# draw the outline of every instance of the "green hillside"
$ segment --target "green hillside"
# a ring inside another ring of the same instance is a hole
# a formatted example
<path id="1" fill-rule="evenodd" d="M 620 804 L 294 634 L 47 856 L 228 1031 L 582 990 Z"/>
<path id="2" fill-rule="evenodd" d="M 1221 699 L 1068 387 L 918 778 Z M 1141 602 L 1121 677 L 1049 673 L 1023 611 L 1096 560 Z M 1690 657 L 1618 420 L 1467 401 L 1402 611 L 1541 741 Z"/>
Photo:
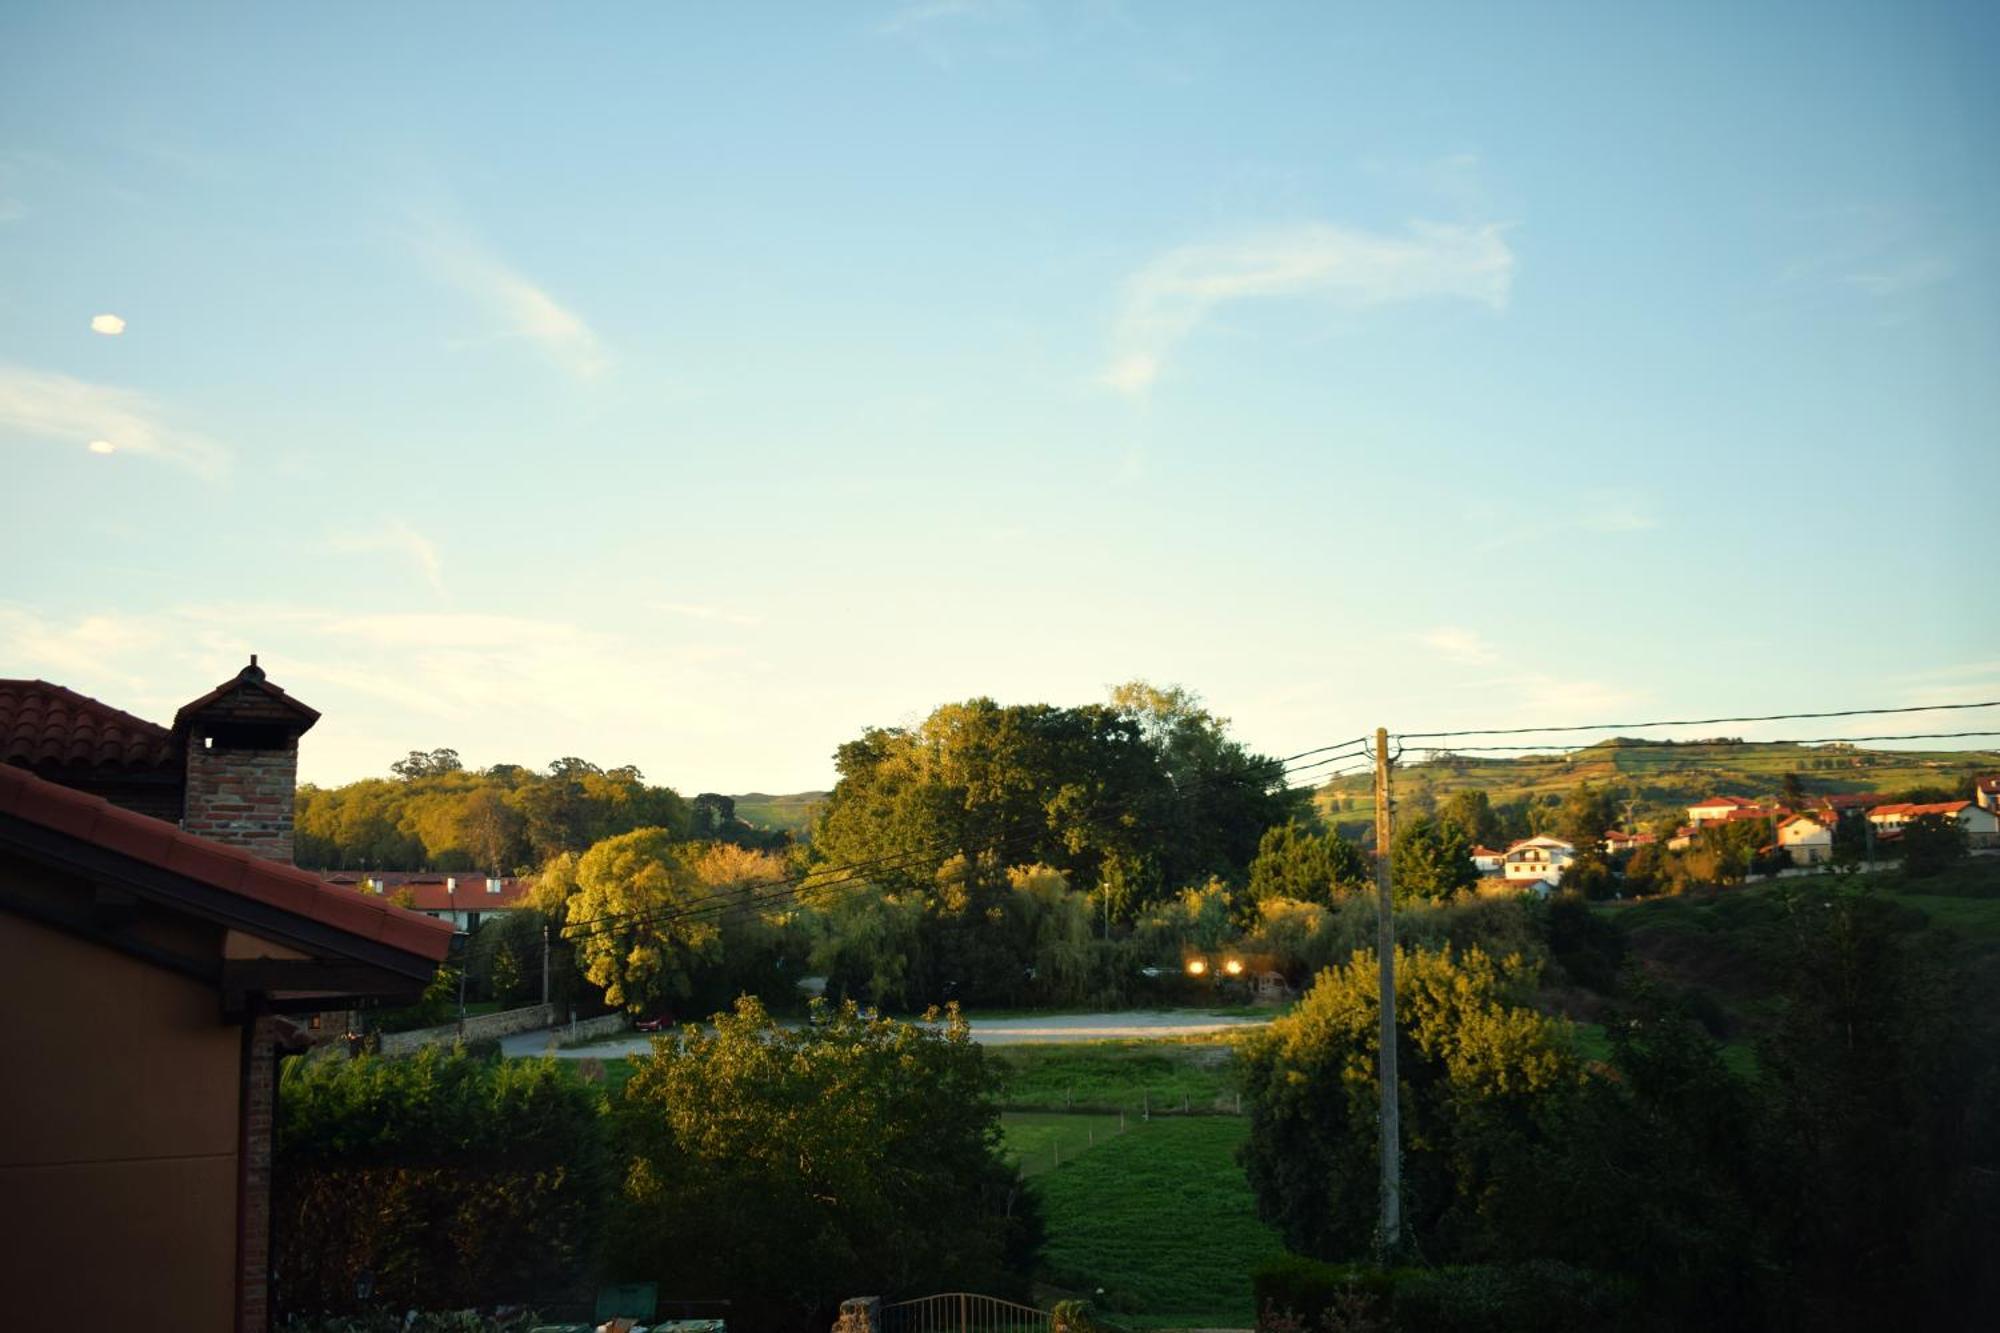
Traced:
<path id="1" fill-rule="evenodd" d="M 1495 806 L 1516 802 L 1554 804 L 1579 783 L 1589 782 L 1634 805 L 1634 817 L 1642 823 L 1708 796 L 1772 797 L 1781 794 L 1786 774 L 1796 774 L 1805 795 L 1875 792 L 1893 794 L 1914 788 L 1962 789 L 1971 775 L 2000 772 L 2000 751 L 1887 751 L 1837 744 L 1817 746 L 1750 742 L 1655 742 L 1620 738 L 1563 754 L 1493 757 L 1435 751 L 1409 751 L 1396 769 L 1395 790 L 1400 808 L 1422 814 L 1453 793 L 1482 789 Z M 1367 820 L 1372 801 L 1370 776 L 1365 773 L 1342 777 L 1315 792 L 1315 803 L 1323 818 L 1343 826 Z"/>
<path id="2" fill-rule="evenodd" d="M 831 794 L 822 790 L 784 795 L 751 793 L 733 796 L 737 817 L 756 827 L 802 834 L 809 829 L 813 813 Z"/>

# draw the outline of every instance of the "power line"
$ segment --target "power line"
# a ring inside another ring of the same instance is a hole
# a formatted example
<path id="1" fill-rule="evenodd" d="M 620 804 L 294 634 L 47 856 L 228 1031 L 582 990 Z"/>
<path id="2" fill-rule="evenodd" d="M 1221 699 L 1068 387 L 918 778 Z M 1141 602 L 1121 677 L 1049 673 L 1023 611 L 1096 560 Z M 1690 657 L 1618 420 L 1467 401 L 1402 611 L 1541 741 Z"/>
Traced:
<path id="1" fill-rule="evenodd" d="M 1801 746 L 1896 741 L 2000 737 L 2000 731 L 1962 731 L 1956 732 L 1759 740 L 1693 742 L 1679 743 L 1668 741 L 1643 743 L 1649 748 L 1657 745 L 1659 754 L 1699 750 L 1744 749 L 1754 746 Z M 1576 744 L 1552 742 L 1536 744 L 1456 746 L 1436 750 L 1440 756 L 1465 753 L 1554 751 L 1567 755 L 1594 748 L 1603 743 Z M 1640 747 L 1612 747 L 1614 752 Z M 1519 734 L 1498 732 L 1485 734 Z"/>
<path id="2" fill-rule="evenodd" d="M 2000 707 L 2000 700 L 1980 702 L 1883 708 L 1865 708 L 1817 712 L 1636 722 L 1477 729 L 1396 733 L 1399 739 L 1412 740 L 1475 736 L 1546 734 L 1562 732 L 1638 730 L 1665 727 L 1697 726 L 1859 716 L 1873 716 Z"/>

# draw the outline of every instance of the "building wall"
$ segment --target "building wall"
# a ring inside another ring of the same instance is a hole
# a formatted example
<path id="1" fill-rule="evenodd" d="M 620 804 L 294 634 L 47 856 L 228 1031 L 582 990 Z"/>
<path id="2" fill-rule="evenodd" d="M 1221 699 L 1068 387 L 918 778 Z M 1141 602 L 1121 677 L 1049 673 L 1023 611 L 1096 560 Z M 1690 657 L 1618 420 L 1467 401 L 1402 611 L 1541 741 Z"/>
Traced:
<path id="1" fill-rule="evenodd" d="M 11 1093 L 0 1097 L 0 1213 L 8 1222 L 0 1254 L 0 1298 L 11 1326 L 229 1330 L 235 1322 L 241 1027 L 222 1023 L 214 988 L 0 909 L 0 1035 Z M 13 888 L 43 876 L 0 859 L 0 874 Z M 176 944 L 200 947 L 199 934 Z"/>

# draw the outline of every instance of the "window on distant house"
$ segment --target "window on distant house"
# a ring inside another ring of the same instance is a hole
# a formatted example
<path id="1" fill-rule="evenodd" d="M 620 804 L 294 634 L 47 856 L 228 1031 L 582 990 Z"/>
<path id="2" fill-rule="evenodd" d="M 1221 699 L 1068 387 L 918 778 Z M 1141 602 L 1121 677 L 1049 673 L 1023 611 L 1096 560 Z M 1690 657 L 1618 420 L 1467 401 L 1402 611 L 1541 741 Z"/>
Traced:
<path id="1" fill-rule="evenodd" d="M 502 880 L 497 877 L 488 877 L 486 880 L 486 893 L 498 895 L 502 890 Z"/>

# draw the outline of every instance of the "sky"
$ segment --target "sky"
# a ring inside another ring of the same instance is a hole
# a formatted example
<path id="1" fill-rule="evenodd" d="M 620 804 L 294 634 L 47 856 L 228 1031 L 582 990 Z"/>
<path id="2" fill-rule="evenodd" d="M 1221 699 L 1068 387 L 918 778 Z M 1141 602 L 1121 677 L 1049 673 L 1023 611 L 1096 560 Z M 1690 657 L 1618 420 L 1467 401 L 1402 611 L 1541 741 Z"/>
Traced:
<path id="1" fill-rule="evenodd" d="M 1087 703 L 1133 677 L 1190 687 L 1259 751 L 1285 755 L 1375 728 L 1421 731 L 2000 699 L 2000 7 L 1985 5 L 1031 3 L 120 5 L 12 2 L 0 10 L 0 676 L 42 676 L 160 721 L 258 654 L 271 679 L 325 714 L 302 748 L 301 777 L 323 783 L 379 774 L 410 748 L 455 747 L 471 766 L 578 755 L 693 792 L 826 787 L 839 743 L 960 698 Z"/>

